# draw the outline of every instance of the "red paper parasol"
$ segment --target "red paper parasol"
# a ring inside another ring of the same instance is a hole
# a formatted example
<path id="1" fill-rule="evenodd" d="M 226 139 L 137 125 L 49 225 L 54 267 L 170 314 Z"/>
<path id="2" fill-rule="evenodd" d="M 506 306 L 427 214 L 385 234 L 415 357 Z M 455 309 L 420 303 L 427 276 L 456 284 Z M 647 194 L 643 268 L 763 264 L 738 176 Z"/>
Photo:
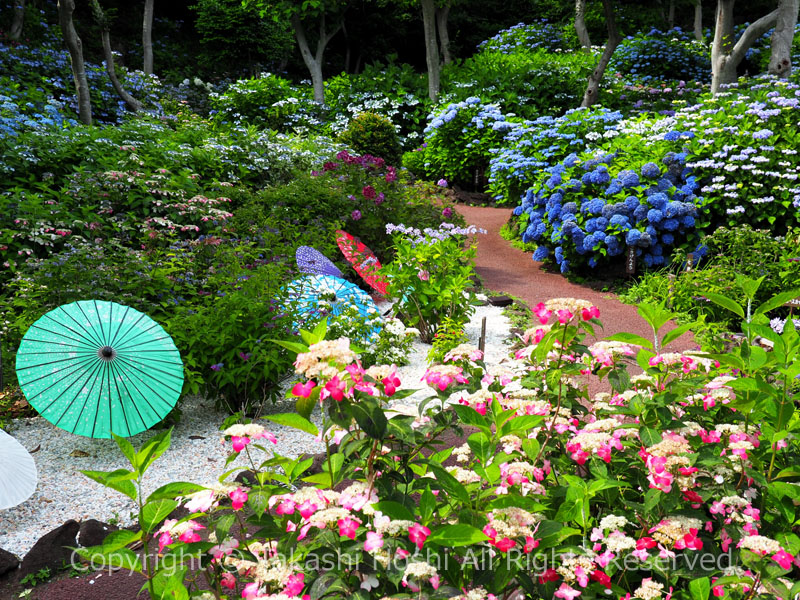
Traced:
<path id="1" fill-rule="evenodd" d="M 352 264 L 355 270 L 364 280 L 370 286 L 384 296 L 387 294 L 388 281 L 381 271 L 381 264 L 373 252 L 359 239 L 344 231 L 337 229 L 337 243 L 346 259 Z"/>

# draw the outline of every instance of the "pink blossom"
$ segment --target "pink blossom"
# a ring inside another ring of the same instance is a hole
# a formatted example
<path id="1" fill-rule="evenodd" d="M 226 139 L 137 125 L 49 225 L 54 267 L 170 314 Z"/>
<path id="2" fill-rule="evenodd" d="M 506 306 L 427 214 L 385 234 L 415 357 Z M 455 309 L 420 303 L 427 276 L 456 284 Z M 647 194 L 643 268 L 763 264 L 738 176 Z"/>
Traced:
<path id="1" fill-rule="evenodd" d="M 304 573 L 297 573 L 288 577 L 286 581 L 286 585 L 283 591 L 283 593 L 291 597 L 299 596 L 304 587 Z"/>
<path id="2" fill-rule="evenodd" d="M 384 393 L 388 396 L 392 396 L 400 386 L 401 382 L 397 376 L 395 371 L 391 374 L 380 382 L 384 385 Z"/>
<path id="3" fill-rule="evenodd" d="M 252 582 L 247 584 L 244 588 L 242 592 L 242 598 L 245 600 L 255 600 L 260 593 L 259 586 L 258 582 Z"/>
<path id="4" fill-rule="evenodd" d="M 537 316 L 541 324 L 546 324 L 553 312 L 547 309 L 544 303 L 540 302 L 533 309 L 533 314 Z"/>
<path id="5" fill-rule="evenodd" d="M 297 507 L 300 514 L 303 519 L 308 520 L 313 514 L 319 510 L 318 506 L 311 501 L 307 500 L 301 504 Z"/>
<path id="6" fill-rule="evenodd" d="M 276 514 L 281 515 L 289 515 L 293 514 L 296 508 L 296 504 L 293 500 L 289 498 L 283 499 L 275 510 Z"/>
<path id="7" fill-rule="evenodd" d="M 162 553 L 164 548 L 168 545 L 173 543 L 174 541 L 169 532 L 165 531 L 160 533 L 158 537 L 159 547 L 159 553 Z"/>
<path id="8" fill-rule="evenodd" d="M 328 397 L 330 397 L 339 402 L 344 398 L 346 389 L 345 383 L 339 379 L 338 375 L 336 375 L 326 383 L 323 390 L 320 395 L 320 399 L 323 400 Z"/>
<path id="9" fill-rule="evenodd" d="M 379 533 L 371 531 L 366 533 L 366 540 L 364 546 L 365 551 L 369 552 L 380 549 L 384 544 L 383 536 Z"/>
<path id="10" fill-rule="evenodd" d="M 417 277 L 422 281 L 429 281 L 430 277 L 430 274 L 428 270 L 418 270 Z"/>
<path id="11" fill-rule="evenodd" d="M 554 596 L 566 600 L 573 600 L 581 594 L 580 590 L 576 590 L 567 584 L 566 583 L 562 583 L 558 590 L 554 592 Z"/>
<path id="12" fill-rule="evenodd" d="M 339 528 L 339 534 L 343 537 L 347 537 L 352 540 L 354 540 L 356 536 L 356 532 L 361 522 L 348 516 L 342 519 L 339 519 L 337 523 Z"/>
<path id="13" fill-rule="evenodd" d="M 208 551 L 208 553 L 213 555 L 216 560 L 220 560 L 225 556 L 231 555 L 234 549 L 238 548 L 240 542 L 235 538 L 230 538 L 221 543 L 211 547 Z"/>
<path id="14" fill-rule="evenodd" d="M 205 512 L 217 504 L 215 501 L 215 494 L 213 490 L 203 490 L 193 494 L 189 500 L 185 503 L 184 507 L 191 512 Z"/>
<path id="15" fill-rule="evenodd" d="M 523 552 L 527 554 L 539 546 L 539 540 L 537 540 L 531 536 L 526 536 L 526 542 L 523 548 Z"/>
<path id="16" fill-rule="evenodd" d="M 292 389 L 292 395 L 299 397 L 307 398 L 310 396 L 313 389 L 317 384 L 313 381 L 309 380 L 304 384 L 296 383 Z"/>
<path id="17" fill-rule="evenodd" d="M 582 320 L 587 321 L 593 318 L 599 318 L 600 314 L 598 307 L 594 306 L 589 307 L 591 308 L 586 308 L 582 309 L 581 316 Z"/>
<path id="18" fill-rule="evenodd" d="M 409 527 L 409 537 L 412 543 L 416 544 L 418 549 L 421 549 L 425 541 L 430 534 L 431 533 L 430 529 L 418 523 L 415 523 Z"/>
<path id="19" fill-rule="evenodd" d="M 792 561 L 794 560 L 794 556 L 790 554 L 783 549 L 781 549 L 778 553 L 774 554 L 771 558 L 773 560 L 784 570 L 790 570 L 792 567 Z"/>
<path id="20" fill-rule="evenodd" d="M 572 312 L 566 309 L 562 309 L 557 311 L 557 316 L 559 323 L 563 325 L 568 323 L 572 320 L 574 316 Z"/>
<path id="21" fill-rule="evenodd" d="M 437 575 L 432 576 L 429 581 L 434 589 L 434 590 L 438 590 L 438 589 L 440 585 L 440 578 L 437 573 Z"/>
<path id="22" fill-rule="evenodd" d="M 249 437 L 245 436 L 232 436 L 231 441 L 232 441 L 233 451 L 237 453 L 241 452 L 251 441 Z"/>
<path id="23" fill-rule="evenodd" d="M 240 510 L 248 499 L 248 495 L 246 491 L 239 487 L 229 493 L 229 497 L 231 498 L 232 502 L 232 508 L 235 510 Z"/>
<path id="24" fill-rule="evenodd" d="M 507 552 L 516 545 L 516 542 L 510 538 L 504 536 L 502 539 L 495 541 L 491 542 L 496 548 L 502 552 Z"/>
<path id="25" fill-rule="evenodd" d="M 604 568 L 614 559 L 616 555 L 607 549 L 605 552 L 595 557 L 595 561 L 599 566 Z"/>
<path id="26" fill-rule="evenodd" d="M 236 580 L 233 574 L 229 572 L 224 572 L 221 577 L 220 584 L 223 587 L 231 590 L 235 589 L 236 585 Z"/>

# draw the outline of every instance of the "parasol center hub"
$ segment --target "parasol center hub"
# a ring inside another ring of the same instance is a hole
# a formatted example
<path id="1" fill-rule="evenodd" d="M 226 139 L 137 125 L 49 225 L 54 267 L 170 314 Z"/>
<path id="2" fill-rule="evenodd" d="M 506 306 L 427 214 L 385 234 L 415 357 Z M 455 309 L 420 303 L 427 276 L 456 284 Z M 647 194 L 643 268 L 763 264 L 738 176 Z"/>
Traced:
<path id="1" fill-rule="evenodd" d="M 97 354 L 102 360 L 109 361 L 113 360 L 117 356 L 117 352 L 112 347 L 108 346 L 104 346 L 99 348 Z"/>

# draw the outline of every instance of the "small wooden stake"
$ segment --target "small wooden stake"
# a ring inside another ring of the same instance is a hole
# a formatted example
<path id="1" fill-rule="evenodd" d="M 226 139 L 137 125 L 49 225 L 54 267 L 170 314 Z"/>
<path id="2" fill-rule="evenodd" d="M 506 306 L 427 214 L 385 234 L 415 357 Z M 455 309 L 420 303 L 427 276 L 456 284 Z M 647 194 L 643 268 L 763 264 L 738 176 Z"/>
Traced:
<path id="1" fill-rule="evenodd" d="M 633 275 L 636 271 L 636 252 L 635 247 L 629 245 L 626 257 L 626 273 L 629 275 Z"/>
<path id="2" fill-rule="evenodd" d="M 686 271 L 687 273 L 692 271 L 694 259 L 694 255 L 693 253 L 689 253 L 687 254 L 686 267 Z"/>
<path id="3" fill-rule="evenodd" d="M 485 349 L 486 324 L 487 318 L 483 316 L 481 326 L 481 334 L 479 340 L 479 350 L 484 353 Z"/>

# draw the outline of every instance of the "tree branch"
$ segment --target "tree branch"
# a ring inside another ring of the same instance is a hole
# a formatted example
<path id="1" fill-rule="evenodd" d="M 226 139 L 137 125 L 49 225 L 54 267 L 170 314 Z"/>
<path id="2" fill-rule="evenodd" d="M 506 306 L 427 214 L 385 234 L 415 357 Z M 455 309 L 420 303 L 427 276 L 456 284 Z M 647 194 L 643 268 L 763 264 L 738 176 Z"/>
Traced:
<path id="1" fill-rule="evenodd" d="M 730 59 L 737 64 L 741 62 L 747 50 L 754 44 L 756 40 L 774 26 L 777 21 L 779 10 L 775 10 L 759 19 L 748 26 L 736 43 L 730 54 Z"/>

